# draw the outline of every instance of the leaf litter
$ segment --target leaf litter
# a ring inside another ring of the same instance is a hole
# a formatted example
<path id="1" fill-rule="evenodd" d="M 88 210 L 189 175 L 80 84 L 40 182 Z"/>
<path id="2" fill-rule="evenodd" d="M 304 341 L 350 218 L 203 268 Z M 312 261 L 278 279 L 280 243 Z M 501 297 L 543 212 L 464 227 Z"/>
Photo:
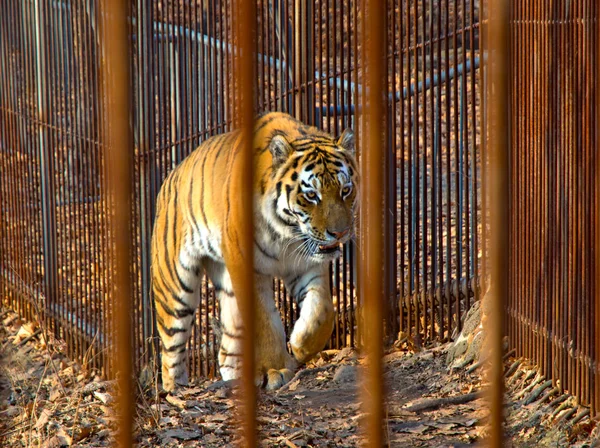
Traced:
<path id="1" fill-rule="evenodd" d="M 25 326 L 18 318 L 0 326 L 2 367 L 0 378 L 0 440 L 3 446 L 50 448 L 68 446 L 91 447 L 114 446 L 118 420 L 114 408 L 115 382 L 104 380 L 95 372 L 70 360 L 60 351 L 54 349 L 53 341 L 45 341 L 34 325 Z M 451 371 L 445 366 L 445 345 L 415 351 L 403 346 L 396 347 L 384 357 L 386 392 L 384 433 L 389 446 L 408 447 L 456 447 L 476 444 L 485 433 L 488 412 L 480 391 L 484 386 L 479 372 Z M 363 395 L 362 378 L 365 361 L 354 349 L 325 350 L 298 372 L 290 382 L 278 391 L 258 393 L 257 426 L 261 447 L 353 447 L 361 445 L 365 436 L 361 428 L 366 417 L 360 401 Z M 172 394 L 159 393 L 155 377 L 139 382 L 134 431 L 135 445 L 142 447 L 186 447 L 191 446 L 222 447 L 238 445 L 240 434 L 236 411 L 239 407 L 239 391 L 235 383 L 208 379 L 197 380 L 189 387 Z M 515 427 L 512 446 L 526 446 L 533 436 L 531 430 Z"/>

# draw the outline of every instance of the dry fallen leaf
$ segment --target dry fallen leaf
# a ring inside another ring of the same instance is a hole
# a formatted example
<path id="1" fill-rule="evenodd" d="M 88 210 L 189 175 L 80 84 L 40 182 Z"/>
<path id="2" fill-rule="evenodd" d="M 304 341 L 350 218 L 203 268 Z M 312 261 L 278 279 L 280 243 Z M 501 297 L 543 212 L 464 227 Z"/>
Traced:
<path id="1" fill-rule="evenodd" d="M 186 401 L 172 395 L 167 395 L 165 400 L 174 406 L 177 407 L 181 409 L 185 409 L 186 407 Z"/>
<path id="2" fill-rule="evenodd" d="M 109 404 L 113 402 L 113 397 L 108 393 L 104 393 L 95 391 L 94 393 L 93 391 L 93 395 L 104 404 Z"/>
<path id="3" fill-rule="evenodd" d="M 50 417 L 51 417 L 52 413 L 51 411 L 47 409 L 43 409 L 40 414 L 34 426 L 34 428 L 39 429 L 43 428 L 48 422 Z"/>

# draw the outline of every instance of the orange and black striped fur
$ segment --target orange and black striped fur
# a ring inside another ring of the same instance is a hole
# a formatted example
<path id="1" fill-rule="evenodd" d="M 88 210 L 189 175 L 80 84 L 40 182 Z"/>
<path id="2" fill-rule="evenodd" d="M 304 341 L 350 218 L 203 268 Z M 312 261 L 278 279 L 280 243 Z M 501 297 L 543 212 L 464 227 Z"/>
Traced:
<path id="1" fill-rule="evenodd" d="M 257 379 L 269 389 L 278 388 L 290 379 L 296 366 L 323 349 L 332 332 L 334 317 L 328 271 L 329 262 L 340 255 L 340 245 L 351 239 L 358 192 L 358 171 L 354 155 L 354 136 L 349 128 L 337 139 L 282 113 L 268 113 L 258 118 L 255 124 L 254 141 L 256 169 L 254 190 L 255 236 L 254 254 L 257 290 L 256 353 Z M 186 346 L 194 314 L 199 302 L 198 286 L 203 271 L 213 284 L 220 302 L 222 337 L 219 353 L 220 372 L 224 380 L 239 378 L 241 371 L 241 336 L 243 324 L 229 273 L 239 260 L 231 260 L 230 212 L 239 200 L 239 185 L 231 179 L 231 167 L 239 153 L 236 149 L 240 144 L 241 133 L 235 131 L 208 139 L 171 172 L 162 186 L 157 199 L 156 219 L 152 239 L 152 260 L 151 273 L 158 328 L 162 343 L 162 376 L 164 390 L 171 391 L 178 385 L 187 383 Z M 274 277 L 281 278 L 300 307 L 300 315 L 290 336 L 292 355 L 288 354 L 284 329 L 274 302 L 272 284 Z"/>

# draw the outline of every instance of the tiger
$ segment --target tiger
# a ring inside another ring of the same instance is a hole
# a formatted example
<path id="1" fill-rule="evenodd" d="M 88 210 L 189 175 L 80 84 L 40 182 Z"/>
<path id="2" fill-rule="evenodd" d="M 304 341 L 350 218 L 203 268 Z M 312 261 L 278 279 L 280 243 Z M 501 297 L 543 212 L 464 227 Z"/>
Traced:
<path id="1" fill-rule="evenodd" d="M 273 391 L 291 380 L 296 369 L 324 348 L 332 333 L 335 315 L 330 289 L 329 265 L 341 254 L 343 245 L 353 239 L 359 188 L 354 132 L 348 127 L 336 138 L 283 112 L 269 112 L 256 117 L 253 130 L 253 153 L 255 170 L 253 190 L 254 224 L 254 264 L 257 295 L 255 313 L 256 317 L 255 352 L 256 384 Z M 200 296 L 198 291 L 203 273 L 209 278 L 219 302 L 222 335 L 218 351 L 219 373 L 224 381 L 241 379 L 242 336 L 244 324 L 231 279 L 233 243 L 229 230 L 231 212 L 239 199 L 239 183 L 232 181 L 231 168 L 240 152 L 242 134 L 239 129 L 206 139 L 172 170 L 162 184 L 157 197 L 155 218 L 151 240 L 151 281 L 157 328 L 161 343 L 161 368 L 163 390 L 170 391 L 188 385 L 187 344 Z M 299 316 L 294 324 L 289 340 L 289 350 L 280 314 L 274 302 L 273 280 L 281 279 L 299 308 Z"/>

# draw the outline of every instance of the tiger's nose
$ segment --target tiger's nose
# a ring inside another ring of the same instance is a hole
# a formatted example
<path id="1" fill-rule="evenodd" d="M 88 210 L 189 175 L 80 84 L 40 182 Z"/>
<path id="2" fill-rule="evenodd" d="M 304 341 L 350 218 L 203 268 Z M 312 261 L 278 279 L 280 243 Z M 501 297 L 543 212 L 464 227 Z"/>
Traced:
<path id="1" fill-rule="evenodd" d="M 341 239 L 349 233 L 350 229 L 351 228 L 347 228 L 342 231 L 338 232 L 339 231 L 329 230 L 328 228 L 328 233 L 335 237 L 335 238 L 339 240 Z"/>

